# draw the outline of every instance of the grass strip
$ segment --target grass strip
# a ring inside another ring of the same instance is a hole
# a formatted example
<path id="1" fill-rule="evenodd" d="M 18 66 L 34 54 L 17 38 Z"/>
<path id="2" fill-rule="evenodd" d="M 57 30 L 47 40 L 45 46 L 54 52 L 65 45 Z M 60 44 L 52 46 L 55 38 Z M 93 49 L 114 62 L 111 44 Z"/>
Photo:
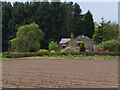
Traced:
<path id="1" fill-rule="evenodd" d="M 96 55 L 92 56 L 78 55 L 63 55 L 57 56 L 59 55 L 55 55 L 49 56 L 46 55 L 42 56 L 37 56 L 27 57 L 13 58 L 9 58 L 10 59 L 21 59 L 34 58 L 78 58 L 83 59 L 81 58 L 86 59 L 84 58 L 91 59 L 120 59 L 120 57 L 118 56 L 100 56 Z M 5 57 L 0 57 L 0 59 L 9 59 Z"/>

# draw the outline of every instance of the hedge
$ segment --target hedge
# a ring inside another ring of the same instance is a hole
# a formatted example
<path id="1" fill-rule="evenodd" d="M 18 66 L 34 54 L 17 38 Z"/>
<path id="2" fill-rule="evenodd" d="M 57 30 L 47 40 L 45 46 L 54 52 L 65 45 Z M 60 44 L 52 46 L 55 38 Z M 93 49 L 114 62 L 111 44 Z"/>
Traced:
<path id="1" fill-rule="evenodd" d="M 37 56 L 41 56 L 48 55 L 46 56 L 59 55 L 57 56 L 64 55 L 70 55 L 68 54 L 75 55 L 79 55 L 92 56 L 96 55 L 101 56 L 106 56 L 104 55 L 113 56 L 120 56 L 120 52 L 58 52 L 54 53 L 50 52 L 34 52 L 20 53 L 8 53 L 6 52 L 1 55 L 4 57 L 10 58 L 14 58 L 27 57 Z"/>

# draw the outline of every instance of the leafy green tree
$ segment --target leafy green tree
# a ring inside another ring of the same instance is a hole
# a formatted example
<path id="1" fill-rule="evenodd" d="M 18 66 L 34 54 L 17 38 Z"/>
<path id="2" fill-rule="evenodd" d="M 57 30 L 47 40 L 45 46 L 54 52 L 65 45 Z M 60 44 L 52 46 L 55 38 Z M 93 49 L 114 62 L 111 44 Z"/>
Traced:
<path id="1" fill-rule="evenodd" d="M 17 37 L 11 40 L 12 49 L 13 48 L 15 48 L 15 51 L 18 52 L 24 52 L 35 51 L 39 51 L 40 47 L 40 43 L 39 42 L 43 39 L 44 35 L 44 33 L 40 30 L 38 25 L 34 23 L 33 24 L 21 26 L 18 28 Z"/>
<path id="2" fill-rule="evenodd" d="M 79 51 L 82 52 L 84 52 L 85 51 L 85 47 L 84 42 L 82 42 L 79 47 Z"/>
<path id="3" fill-rule="evenodd" d="M 102 21 L 101 21 L 99 26 L 98 24 L 94 22 L 95 24 L 95 31 L 93 35 L 92 39 L 98 43 L 101 43 L 104 36 L 104 32 L 105 22 L 104 18 L 101 18 Z"/>
<path id="4" fill-rule="evenodd" d="M 99 44 L 98 47 L 99 48 L 103 50 L 109 50 L 111 52 L 117 52 L 115 51 L 120 52 L 120 42 L 117 42 L 119 41 L 112 39 L 114 40 L 106 41 L 105 41 Z"/>
<path id="5" fill-rule="evenodd" d="M 49 44 L 49 49 L 50 51 L 53 50 L 57 51 L 58 44 L 56 43 L 58 42 L 51 41 Z"/>
<path id="6" fill-rule="evenodd" d="M 119 30 L 118 25 L 117 24 L 113 22 L 114 23 L 108 22 L 107 22 L 104 29 L 104 37 L 102 41 L 112 40 L 113 39 L 117 39 L 118 38 Z"/>
<path id="7" fill-rule="evenodd" d="M 102 17 L 102 23 L 101 21 L 99 25 L 96 26 L 98 27 L 95 27 L 95 31 L 93 36 L 93 40 L 97 42 L 98 43 L 100 43 L 104 41 L 115 39 L 117 39 L 119 31 L 118 26 L 116 23 L 111 23 L 110 21 L 105 23 L 104 19 Z"/>

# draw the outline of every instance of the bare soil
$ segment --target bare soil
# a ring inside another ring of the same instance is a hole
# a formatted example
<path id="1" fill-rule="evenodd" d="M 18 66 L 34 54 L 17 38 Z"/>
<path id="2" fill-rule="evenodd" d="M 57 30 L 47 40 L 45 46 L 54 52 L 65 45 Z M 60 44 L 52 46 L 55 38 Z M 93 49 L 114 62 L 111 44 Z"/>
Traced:
<path id="1" fill-rule="evenodd" d="M 12 59 L 2 60 L 2 87 L 7 88 L 117 88 L 118 86 L 118 60 L 97 59 L 67 59 L 43 58 L 33 58 L 31 59 Z"/>

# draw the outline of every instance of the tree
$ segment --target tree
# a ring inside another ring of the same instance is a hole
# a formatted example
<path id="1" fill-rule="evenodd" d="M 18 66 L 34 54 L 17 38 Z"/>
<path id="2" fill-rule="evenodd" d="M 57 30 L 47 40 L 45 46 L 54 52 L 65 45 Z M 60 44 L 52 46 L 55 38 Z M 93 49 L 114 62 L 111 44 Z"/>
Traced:
<path id="1" fill-rule="evenodd" d="M 11 40 L 12 49 L 13 48 L 15 48 L 15 51 L 18 52 L 24 52 L 35 51 L 39 51 L 40 47 L 40 43 L 39 42 L 43 39 L 44 35 L 44 33 L 40 30 L 38 25 L 34 23 L 31 23 L 33 24 L 21 26 L 18 28 L 17 37 Z"/>
<path id="2" fill-rule="evenodd" d="M 93 40 L 97 42 L 98 43 L 100 43 L 104 41 L 115 39 L 117 39 L 119 31 L 118 26 L 116 23 L 111 23 L 111 21 L 109 21 L 105 23 L 104 19 L 102 17 L 102 23 L 101 21 L 99 25 L 96 26 L 98 27 L 95 27 L 95 31 L 93 36 Z"/>
<path id="3" fill-rule="evenodd" d="M 83 34 L 89 37 L 89 38 L 93 38 L 92 37 L 94 33 L 94 29 L 93 16 L 89 10 L 88 11 L 85 15 L 84 18 L 84 30 L 85 30 Z"/>
<path id="4" fill-rule="evenodd" d="M 84 27 L 84 22 L 83 18 L 79 18 L 76 23 L 74 27 L 74 35 L 76 38 L 79 34 L 80 35 L 84 34 L 84 30 L 85 32 Z"/>
<path id="5" fill-rule="evenodd" d="M 106 23 L 104 30 L 104 37 L 102 41 L 112 40 L 113 39 L 117 39 L 118 38 L 119 30 L 118 26 L 115 22 L 111 23 L 110 21 Z"/>
<path id="6" fill-rule="evenodd" d="M 85 47 L 84 42 L 82 42 L 79 47 L 79 51 L 82 52 L 84 52 L 85 51 Z"/>
<path id="7" fill-rule="evenodd" d="M 49 49 L 50 51 L 53 50 L 57 51 L 58 44 L 56 43 L 58 42 L 51 41 L 49 44 Z"/>
<path id="8" fill-rule="evenodd" d="M 7 51 L 8 47 L 8 42 L 10 38 L 9 35 L 10 35 L 10 31 L 11 31 L 8 26 L 9 22 L 12 17 L 12 6 L 10 2 L 2 2 L 2 44 L 3 48 L 2 46 L 2 51 Z"/>
<path id="9" fill-rule="evenodd" d="M 72 14 L 73 22 L 75 23 L 79 18 L 82 12 L 82 11 L 78 3 L 75 3 L 73 6 L 73 10 Z"/>
<path id="10" fill-rule="evenodd" d="M 73 22 L 72 18 L 73 6 L 73 2 L 66 3 L 65 1 L 64 6 L 64 8 L 66 13 L 65 14 L 65 30 L 64 31 L 65 35 L 63 36 L 69 37 L 71 32 L 73 32 Z"/>

